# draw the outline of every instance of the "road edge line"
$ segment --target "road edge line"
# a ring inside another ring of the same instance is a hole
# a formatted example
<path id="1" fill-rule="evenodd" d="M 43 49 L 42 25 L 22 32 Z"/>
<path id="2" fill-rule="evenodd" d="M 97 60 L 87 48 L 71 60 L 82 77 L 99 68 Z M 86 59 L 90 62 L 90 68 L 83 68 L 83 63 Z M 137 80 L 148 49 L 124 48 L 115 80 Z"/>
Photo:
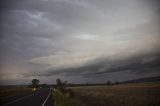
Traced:
<path id="1" fill-rule="evenodd" d="M 48 95 L 42 105 L 42 106 L 46 106 L 45 105 L 47 101 L 50 96 L 51 92 L 51 89 Z"/>
<path id="2" fill-rule="evenodd" d="M 16 102 L 24 99 L 34 95 L 34 94 L 39 93 L 39 92 L 39 91 L 32 94 L 19 98 L 10 102 L 4 104 L 1 106 L 5 106 Z"/>

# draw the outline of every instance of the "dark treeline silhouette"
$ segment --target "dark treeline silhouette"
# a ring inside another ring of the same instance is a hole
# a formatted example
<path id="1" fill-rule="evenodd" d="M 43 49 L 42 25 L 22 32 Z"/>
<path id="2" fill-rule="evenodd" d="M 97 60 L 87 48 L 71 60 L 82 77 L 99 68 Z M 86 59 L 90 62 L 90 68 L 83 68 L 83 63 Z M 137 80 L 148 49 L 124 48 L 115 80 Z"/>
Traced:
<path id="1" fill-rule="evenodd" d="M 110 82 L 112 81 L 106 81 L 106 83 L 89 83 L 87 82 L 82 84 L 82 83 L 77 84 L 73 83 L 67 83 L 67 81 L 62 81 L 61 79 L 57 79 L 56 82 L 56 84 L 39 84 L 39 81 L 37 86 L 36 84 L 35 86 L 35 83 L 28 84 L 30 85 L 28 87 L 32 88 L 33 86 L 44 87 L 54 87 L 56 88 L 57 86 L 61 88 L 60 89 L 68 87 L 84 86 L 106 86 L 106 85 L 108 86 L 121 84 L 132 83 L 136 83 L 151 82 L 160 82 L 160 76 L 156 77 L 142 78 L 139 79 L 124 81 L 119 82 L 121 81 Z"/>
<path id="2" fill-rule="evenodd" d="M 158 77 L 150 77 L 137 79 L 133 80 L 123 81 L 119 82 L 121 81 L 116 81 L 114 82 L 108 81 L 105 83 L 88 83 L 88 82 L 84 84 L 74 84 L 70 83 L 66 85 L 70 87 L 83 86 L 103 86 L 108 85 L 106 86 L 116 85 L 123 84 L 132 83 L 136 83 L 151 82 L 160 82 L 160 76 L 156 76 Z"/>
<path id="3" fill-rule="evenodd" d="M 99 86 L 104 85 L 102 86 L 107 85 L 109 85 L 105 83 L 92 83 L 80 84 L 73 84 L 69 83 L 67 86 L 67 87 L 71 87 L 82 86 Z M 114 85 L 115 84 L 108 84 L 110 85 Z"/>

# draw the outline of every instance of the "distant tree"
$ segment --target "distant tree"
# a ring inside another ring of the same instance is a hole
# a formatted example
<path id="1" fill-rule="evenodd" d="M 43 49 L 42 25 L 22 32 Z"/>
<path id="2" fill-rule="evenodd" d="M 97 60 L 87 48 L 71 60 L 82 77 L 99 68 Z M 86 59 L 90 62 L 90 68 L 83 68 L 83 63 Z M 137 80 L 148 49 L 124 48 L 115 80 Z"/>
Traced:
<path id="1" fill-rule="evenodd" d="M 62 82 L 61 79 L 58 78 L 56 81 L 57 87 L 62 86 Z"/>
<path id="2" fill-rule="evenodd" d="M 48 86 L 47 84 L 40 84 L 39 86 L 44 88 Z"/>
<path id="3" fill-rule="evenodd" d="M 114 83 L 117 85 L 120 83 L 117 81 Z"/>
<path id="4" fill-rule="evenodd" d="M 67 86 L 67 81 L 64 81 L 63 83 L 63 87 L 66 88 Z"/>
<path id="5" fill-rule="evenodd" d="M 37 79 L 34 79 L 30 82 L 32 82 L 32 87 L 34 88 L 38 88 L 39 86 L 39 82 L 41 82 Z"/>
<path id="6" fill-rule="evenodd" d="M 86 81 L 86 85 L 89 85 L 88 81 L 87 83 Z"/>
<path id="7" fill-rule="evenodd" d="M 107 81 L 106 85 L 111 85 L 111 82 L 109 81 Z"/>
<path id="8" fill-rule="evenodd" d="M 61 91 L 63 91 L 63 81 L 62 83 L 61 79 L 58 78 L 56 81 L 56 87 Z"/>

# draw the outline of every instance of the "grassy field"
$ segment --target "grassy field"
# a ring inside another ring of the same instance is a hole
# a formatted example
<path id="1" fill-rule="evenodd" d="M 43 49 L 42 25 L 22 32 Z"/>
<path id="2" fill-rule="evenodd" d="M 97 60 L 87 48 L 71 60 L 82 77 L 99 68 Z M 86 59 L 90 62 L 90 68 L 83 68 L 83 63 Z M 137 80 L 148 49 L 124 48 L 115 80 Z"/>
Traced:
<path id="1" fill-rule="evenodd" d="M 138 83 L 136 84 L 124 84 L 108 86 L 94 86 L 76 87 L 71 87 L 68 89 L 72 89 L 74 92 L 74 97 L 71 101 L 77 103 L 76 106 L 160 106 L 160 83 Z"/>
<path id="2" fill-rule="evenodd" d="M 32 92 L 32 89 L 31 88 L 21 87 L 18 87 L 14 88 L 10 88 L 0 89 L 0 98 L 2 98 L 15 95 L 24 93 L 28 93 Z"/>

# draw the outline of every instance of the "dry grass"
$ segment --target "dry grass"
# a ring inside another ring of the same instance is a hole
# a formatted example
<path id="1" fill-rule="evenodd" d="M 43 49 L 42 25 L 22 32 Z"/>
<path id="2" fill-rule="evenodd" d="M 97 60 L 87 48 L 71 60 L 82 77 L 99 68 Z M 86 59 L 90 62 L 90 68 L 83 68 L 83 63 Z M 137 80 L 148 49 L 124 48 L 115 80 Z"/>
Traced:
<path id="1" fill-rule="evenodd" d="M 75 93 L 74 100 L 77 101 L 81 102 L 84 106 L 160 106 L 160 83 L 140 83 L 136 84 L 128 84 L 109 86 L 101 86 L 75 87 L 69 89 L 72 89 Z"/>
<path id="2" fill-rule="evenodd" d="M 25 93 L 29 93 L 33 91 L 32 90 L 31 88 L 27 88 L 23 87 L 21 88 L 20 86 L 19 88 L 5 89 L 1 89 L 0 92 L 0 98 L 1 98 L 14 95 L 19 94 Z"/>

